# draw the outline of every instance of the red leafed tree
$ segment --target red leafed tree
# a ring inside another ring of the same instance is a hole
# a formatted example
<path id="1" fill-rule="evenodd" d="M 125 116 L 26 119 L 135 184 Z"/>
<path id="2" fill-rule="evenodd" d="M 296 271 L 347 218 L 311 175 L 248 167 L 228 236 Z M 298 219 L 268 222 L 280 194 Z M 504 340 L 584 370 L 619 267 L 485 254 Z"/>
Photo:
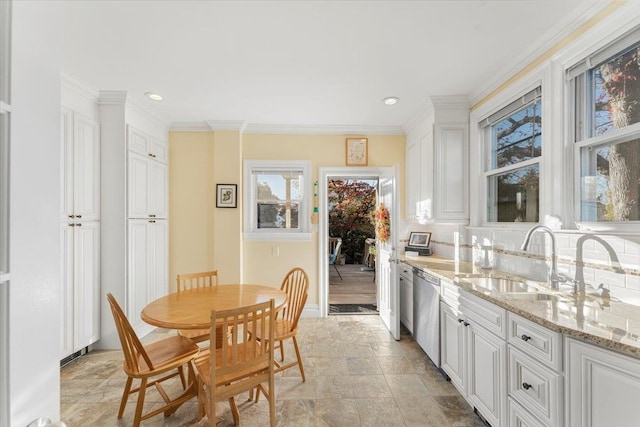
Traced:
<path id="1" fill-rule="evenodd" d="M 341 251 L 351 260 L 359 263 L 363 255 L 365 238 L 375 238 L 375 231 L 371 219 L 371 213 L 375 210 L 376 200 L 376 183 L 372 181 L 358 180 L 331 180 L 328 184 L 329 228 L 330 237 L 341 237 L 343 242 Z"/>

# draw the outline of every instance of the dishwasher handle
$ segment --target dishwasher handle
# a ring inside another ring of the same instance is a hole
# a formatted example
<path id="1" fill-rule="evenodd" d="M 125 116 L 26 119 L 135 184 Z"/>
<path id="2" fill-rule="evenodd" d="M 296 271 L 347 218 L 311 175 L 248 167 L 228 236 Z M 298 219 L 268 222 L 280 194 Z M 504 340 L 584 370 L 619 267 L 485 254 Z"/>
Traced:
<path id="1" fill-rule="evenodd" d="M 440 286 L 440 279 L 436 276 L 429 274 L 418 268 L 414 267 L 413 272 L 414 276 L 418 278 L 436 286 Z"/>

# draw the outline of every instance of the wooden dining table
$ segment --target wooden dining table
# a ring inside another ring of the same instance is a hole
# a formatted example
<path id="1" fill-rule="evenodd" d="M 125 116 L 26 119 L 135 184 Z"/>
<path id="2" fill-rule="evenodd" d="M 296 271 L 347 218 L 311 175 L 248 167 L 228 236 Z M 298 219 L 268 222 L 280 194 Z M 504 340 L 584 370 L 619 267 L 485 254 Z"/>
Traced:
<path id="1" fill-rule="evenodd" d="M 171 329 L 209 329 L 211 325 L 211 312 L 220 310 L 231 309 L 251 305 L 268 301 L 273 298 L 275 302 L 276 311 L 282 309 L 286 303 L 287 296 L 285 292 L 277 288 L 263 285 L 247 284 L 227 284 L 191 289 L 169 294 L 150 303 L 142 310 L 141 316 L 142 320 L 151 325 Z"/>

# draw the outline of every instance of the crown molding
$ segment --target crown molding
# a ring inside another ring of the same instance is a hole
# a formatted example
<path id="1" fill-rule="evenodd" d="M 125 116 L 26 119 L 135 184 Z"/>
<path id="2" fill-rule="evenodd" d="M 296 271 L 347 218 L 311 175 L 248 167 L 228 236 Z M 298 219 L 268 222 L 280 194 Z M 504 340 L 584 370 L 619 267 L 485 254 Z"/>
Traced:
<path id="1" fill-rule="evenodd" d="M 205 122 L 172 122 L 169 127 L 169 131 L 195 132 L 206 132 L 214 130 Z"/>
<path id="2" fill-rule="evenodd" d="M 150 120 L 153 121 L 164 129 L 168 131 L 170 124 L 168 121 L 159 116 L 152 110 L 140 103 L 134 99 L 129 97 L 126 101 L 126 106 L 130 108 L 143 115 Z"/>
<path id="3" fill-rule="evenodd" d="M 470 102 L 468 96 L 464 95 L 452 95 L 450 96 L 430 96 L 429 98 L 434 110 L 438 109 L 442 110 L 443 109 L 470 109 Z"/>
<path id="4" fill-rule="evenodd" d="M 403 127 L 406 134 L 410 133 L 415 129 L 422 125 L 425 121 L 429 114 L 431 114 L 434 112 L 432 103 L 431 103 L 430 99 L 426 99 L 418 108 L 414 114 L 407 122 Z"/>
<path id="5" fill-rule="evenodd" d="M 246 122 L 241 120 L 208 120 L 204 122 L 213 130 L 216 131 L 237 131 L 242 132 L 246 126 Z"/>
<path id="6" fill-rule="evenodd" d="M 101 92 L 93 88 L 84 82 L 65 73 L 61 73 L 61 83 L 62 87 L 75 93 L 94 103 L 99 101 L 98 100 Z"/>
<path id="7" fill-rule="evenodd" d="M 336 135 L 404 135 L 404 129 L 400 126 L 374 126 L 342 125 L 303 125 L 281 124 L 270 124 L 248 123 L 244 129 L 243 133 L 260 134 L 293 134 Z"/>
<path id="8" fill-rule="evenodd" d="M 98 105 L 120 105 L 125 106 L 127 101 L 127 91 L 108 91 L 100 90 L 99 92 Z"/>
<path id="9" fill-rule="evenodd" d="M 168 130 L 169 126 L 167 122 L 158 116 L 152 111 L 146 107 L 130 98 L 128 95 L 127 91 L 106 91 L 100 90 L 97 102 L 100 105 L 119 105 L 131 109 L 135 111 L 164 129 Z"/>

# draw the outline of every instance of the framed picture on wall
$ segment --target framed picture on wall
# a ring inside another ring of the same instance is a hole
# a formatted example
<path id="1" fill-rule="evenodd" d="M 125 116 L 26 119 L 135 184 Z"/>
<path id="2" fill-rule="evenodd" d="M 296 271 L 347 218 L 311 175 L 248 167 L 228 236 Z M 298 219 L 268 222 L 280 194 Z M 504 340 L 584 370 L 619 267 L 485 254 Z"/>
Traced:
<path id="1" fill-rule="evenodd" d="M 216 205 L 217 208 L 237 208 L 237 184 L 217 184 L 216 187 L 217 190 Z"/>
<path id="2" fill-rule="evenodd" d="M 346 138 L 346 166 L 367 166 L 368 162 L 368 138 Z"/>

